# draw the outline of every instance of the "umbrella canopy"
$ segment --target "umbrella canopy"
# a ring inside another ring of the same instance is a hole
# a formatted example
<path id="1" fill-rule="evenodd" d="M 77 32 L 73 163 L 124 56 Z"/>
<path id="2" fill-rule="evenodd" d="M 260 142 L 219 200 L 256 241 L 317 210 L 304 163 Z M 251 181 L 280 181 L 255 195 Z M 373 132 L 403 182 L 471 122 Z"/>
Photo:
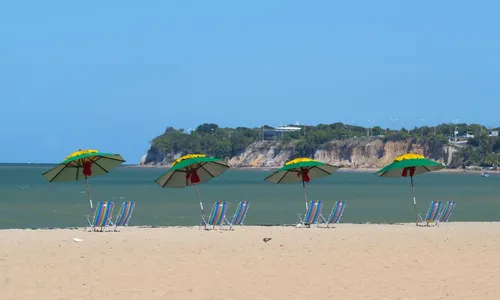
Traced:
<path id="1" fill-rule="evenodd" d="M 170 169 L 155 181 L 157 183 L 162 187 L 175 188 L 181 188 L 197 184 L 203 183 L 225 172 L 229 167 L 225 162 L 218 158 L 208 157 L 203 154 L 190 154 L 181 157 L 175 161 Z"/>
<path id="2" fill-rule="evenodd" d="M 93 209 L 92 199 L 88 182 L 88 177 L 94 177 L 105 174 L 125 162 L 125 160 L 118 154 L 105 153 L 90 149 L 86 150 L 81 150 L 74 152 L 69 155 L 59 164 L 42 175 L 51 182 L 77 181 L 85 178 L 91 210 Z"/>
<path id="3" fill-rule="evenodd" d="M 339 169 L 339 167 L 331 165 L 308 158 L 298 158 L 290 161 L 286 162 L 284 166 L 278 170 L 275 171 L 265 178 L 265 180 L 274 183 L 285 183 L 306 182 L 310 182 L 311 179 L 315 179 L 325 177 L 330 175 Z"/>
<path id="4" fill-rule="evenodd" d="M 376 175 L 383 177 L 405 177 L 410 176 L 410 177 L 421 174 L 442 169 L 445 167 L 441 163 L 427 159 L 423 156 L 418 154 L 408 153 L 398 157 L 394 159 L 392 163 L 386 166 L 380 170 L 376 172 Z"/>
<path id="5" fill-rule="evenodd" d="M 227 163 L 218 158 L 208 157 L 204 154 L 188 154 L 177 159 L 169 170 L 158 178 L 155 182 L 162 187 L 173 188 L 180 188 L 195 185 L 201 210 L 203 222 L 206 230 L 207 223 L 204 217 L 204 210 L 203 205 L 198 187 L 198 184 L 203 183 L 225 172 L 229 167 Z"/>
<path id="6" fill-rule="evenodd" d="M 88 177 L 94 177 L 105 174 L 125 162 L 125 160 L 118 154 L 113 154 L 100 152 L 97 150 L 81 150 L 70 154 L 59 164 L 42 175 L 51 182 L 58 181 L 74 181 L 84 179 Z"/>
<path id="7" fill-rule="evenodd" d="M 393 160 L 393 162 L 375 173 L 377 176 L 394 178 L 401 177 L 410 177 L 414 206 L 414 212 L 417 213 L 415 192 L 414 191 L 414 185 L 413 176 L 439 170 L 445 167 L 444 165 L 435 161 L 430 160 L 421 155 L 412 153 L 408 153 L 398 157 Z M 417 221 L 418 224 L 418 218 Z"/>
<path id="8" fill-rule="evenodd" d="M 308 158 L 297 158 L 285 163 L 283 167 L 273 172 L 265 178 L 266 181 L 279 184 L 284 183 L 289 183 L 302 182 L 305 200 L 306 210 L 308 209 L 306 186 L 305 183 L 308 183 L 312 179 L 322 178 L 330 175 L 339 169 L 339 167 L 331 165 Z"/>

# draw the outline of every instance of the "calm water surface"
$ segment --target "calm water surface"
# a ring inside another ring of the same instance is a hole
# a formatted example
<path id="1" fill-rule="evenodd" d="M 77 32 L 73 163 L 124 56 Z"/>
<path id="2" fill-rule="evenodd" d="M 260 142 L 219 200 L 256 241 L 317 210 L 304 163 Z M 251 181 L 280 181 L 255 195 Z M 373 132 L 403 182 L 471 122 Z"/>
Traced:
<path id="1" fill-rule="evenodd" d="M 89 208 L 84 181 L 49 183 L 41 174 L 52 166 L 28 165 L 0 165 L 0 228 L 69 227 L 84 226 L 86 222 L 84 215 L 88 214 Z M 195 188 L 172 189 L 162 188 L 153 181 L 167 169 L 145 168 L 118 168 L 110 173 L 90 180 L 92 194 L 95 204 L 99 201 L 115 201 L 115 215 L 122 201 L 133 200 L 137 203 L 130 225 L 199 225 L 200 213 Z M 370 173 L 338 172 L 329 177 L 311 182 L 308 186 L 308 199 L 320 199 L 326 202 L 324 214 L 328 214 L 336 200 L 345 200 L 347 205 L 342 222 L 362 223 L 367 222 L 414 222 L 414 217 L 409 179 L 380 178 Z M 229 201 L 229 216 L 233 214 L 238 202 L 244 200 L 252 201 L 246 221 L 247 224 L 290 224 L 296 222 L 296 214 L 305 210 L 301 183 L 281 185 L 268 183 L 263 180 L 270 171 L 244 170 L 229 170 L 219 177 L 199 186 L 206 212 L 215 201 Z M 495 174 L 485 179 L 476 174 L 450 174 L 440 173 L 423 175 L 415 178 L 418 211 L 425 213 L 431 200 L 457 200 L 457 206 L 451 221 L 500 221 L 500 176 Z"/>

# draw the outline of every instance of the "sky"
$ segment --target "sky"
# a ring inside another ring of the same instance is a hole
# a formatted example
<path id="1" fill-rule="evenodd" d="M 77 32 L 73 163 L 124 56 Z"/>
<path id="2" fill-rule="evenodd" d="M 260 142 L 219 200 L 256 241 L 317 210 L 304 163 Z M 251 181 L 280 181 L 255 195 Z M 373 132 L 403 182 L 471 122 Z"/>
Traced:
<path id="1" fill-rule="evenodd" d="M 189 129 L 208 122 L 230 127 L 237 126 L 256 127 L 264 124 L 276 126 L 293 123 L 308 124 L 342 122 L 365 126 L 373 124 L 391 128 L 459 122 L 500 126 L 500 83 L 500 1 L 298 1 L 286 0 L 260 1 L 152 1 L 0 1 L 0 139 L 0 162 L 52 163 L 81 148 L 121 154 L 130 163 L 137 163 L 148 148 L 152 138 L 162 133 L 167 126 Z"/>

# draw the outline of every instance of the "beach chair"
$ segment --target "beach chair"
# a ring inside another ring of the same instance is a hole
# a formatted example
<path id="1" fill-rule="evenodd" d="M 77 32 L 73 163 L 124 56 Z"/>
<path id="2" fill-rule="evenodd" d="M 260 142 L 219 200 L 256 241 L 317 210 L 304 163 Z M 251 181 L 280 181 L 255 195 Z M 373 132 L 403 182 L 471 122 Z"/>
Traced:
<path id="1" fill-rule="evenodd" d="M 234 215 L 230 224 L 231 228 L 235 225 L 239 225 L 244 226 L 244 224 L 243 223 L 246 217 L 250 204 L 248 201 L 240 201 L 238 205 Z"/>
<path id="2" fill-rule="evenodd" d="M 90 227 L 92 231 L 96 231 L 96 228 L 100 227 L 100 231 L 104 231 L 107 226 L 110 226 L 111 222 L 111 218 L 114 205 L 114 202 L 99 202 L 95 208 L 93 216 L 88 216 L 87 217 L 88 227 Z M 91 222 L 91 217 L 93 218 Z"/>
<path id="3" fill-rule="evenodd" d="M 315 201 L 310 201 L 308 208 L 306 212 L 302 218 L 302 214 L 298 214 L 298 225 L 303 225 L 307 227 L 311 227 L 309 226 L 313 224 L 318 224 L 319 218 L 321 217 L 322 213 L 323 205 L 323 201 L 319 200 L 313 200 Z"/>
<path id="4" fill-rule="evenodd" d="M 204 218 L 202 218 L 202 224 L 199 226 L 204 225 L 205 227 L 209 226 L 213 226 L 212 230 L 213 229 L 215 229 L 215 226 L 220 226 L 221 229 L 224 224 L 229 224 L 228 220 L 226 219 L 226 215 L 228 206 L 228 202 L 215 202 L 212 207 L 210 214 L 208 217 L 208 221 Z"/>
<path id="5" fill-rule="evenodd" d="M 434 226 L 437 226 L 439 222 L 438 218 L 440 214 L 440 211 L 442 207 L 442 202 L 440 201 L 432 201 L 429 207 L 429 208 L 427 213 L 424 219 L 419 213 L 418 216 L 417 222 L 419 218 L 421 223 L 426 223 L 427 227 L 430 224 L 434 224 Z"/>
<path id="6" fill-rule="evenodd" d="M 455 208 L 456 204 L 456 202 L 454 201 L 447 201 L 439 217 L 439 222 L 448 222 L 448 221 L 452 214 Z"/>
<path id="7" fill-rule="evenodd" d="M 336 201 L 332 210 L 327 220 L 325 220 L 322 215 L 321 218 L 328 228 L 330 224 L 338 224 L 343 215 L 346 206 L 345 201 Z"/>
<path id="8" fill-rule="evenodd" d="M 128 223 L 131 217 L 133 211 L 135 207 L 135 201 L 127 201 L 122 203 L 120 210 L 117 216 L 116 217 L 116 221 L 112 224 L 114 227 L 114 231 L 118 231 L 117 228 L 119 226 L 128 226 Z"/>

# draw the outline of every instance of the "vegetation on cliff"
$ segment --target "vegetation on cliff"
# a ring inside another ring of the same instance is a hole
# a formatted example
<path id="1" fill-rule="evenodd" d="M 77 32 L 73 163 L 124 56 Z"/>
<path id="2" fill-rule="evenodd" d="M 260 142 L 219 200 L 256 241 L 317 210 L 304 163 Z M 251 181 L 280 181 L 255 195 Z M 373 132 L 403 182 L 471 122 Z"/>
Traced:
<path id="1" fill-rule="evenodd" d="M 189 153 L 204 153 L 218 157 L 229 157 L 241 152 L 252 143 L 258 140 L 261 135 L 261 128 L 246 128 L 242 127 L 232 128 L 221 128 L 215 124 L 202 124 L 193 131 L 185 133 L 184 129 L 175 129 L 172 127 L 168 127 L 163 134 L 153 139 L 152 146 L 164 153 L 176 152 Z"/>
<path id="2" fill-rule="evenodd" d="M 463 168 L 467 166 L 474 166 L 489 167 L 498 166 L 500 163 L 500 137 L 491 137 L 485 132 L 478 132 L 473 138 L 469 138 L 465 146 L 460 148 L 458 152 L 454 153 L 450 167 L 455 168 Z"/>
<path id="3" fill-rule="evenodd" d="M 467 134 L 474 135 L 474 138 L 469 138 L 458 151 L 454 154 L 450 167 L 462 167 L 471 165 L 484 166 L 491 166 L 499 163 L 500 154 L 500 138 L 488 136 L 489 130 L 484 126 L 476 124 L 443 124 L 431 127 L 425 126 L 410 130 L 403 128 L 399 130 L 384 129 L 378 126 L 369 128 L 340 123 L 320 124 L 316 126 L 301 126 L 301 131 L 288 132 L 274 137 L 283 146 L 293 146 L 295 150 L 293 155 L 310 157 L 314 155 L 315 151 L 326 145 L 328 142 L 369 136 L 387 141 L 409 141 L 438 147 L 448 145 L 450 136 L 454 137 L 455 129 L 460 137 Z M 163 134 L 152 140 L 151 145 L 158 151 L 164 153 L 203 153 L 219 157 L 231 157 L 241 154 L 250 144 L 263 140 L 263 131 L 272 127 L 252 128 L 241 127 L 233 128 L 223 128 L 215 124 L 201 124 L 193 131 L 187 132 L 183 129 L 176 129 L 172 127 L 168 127 Z"/>

